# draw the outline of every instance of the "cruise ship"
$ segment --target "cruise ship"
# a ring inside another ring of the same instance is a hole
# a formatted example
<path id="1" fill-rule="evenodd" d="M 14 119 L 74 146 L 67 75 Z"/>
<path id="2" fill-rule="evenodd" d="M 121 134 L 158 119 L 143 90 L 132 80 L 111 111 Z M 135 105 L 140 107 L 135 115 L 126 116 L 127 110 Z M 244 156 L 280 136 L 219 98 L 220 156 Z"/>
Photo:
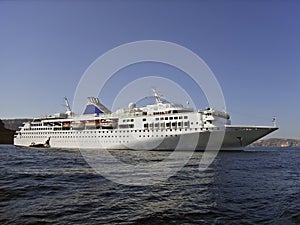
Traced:
<path id="1" fill-rule="evenodd" d="M 84 110 L 83 114 L 76 115 L 72 112 L 67 99 L 65 97 L 67 109 L 65 113 L 58 113 L 51 116 L 36 118 L 30 122 L 26 122 L 16 133 L 14 137 L 14 145 L 18 146 L 37 147 L 72 149 L 122 149 L 145 150 L 173 150 L 179 148 L 183 150 L 206 150 L 211 135 L 220 133 L 221 142 L 215 146 L 216 150 L 241 150 L 246 146 L 272 132 L 279 129 L 275 126 L 247 126 L 231 125 L 230 117 L 228 113 L 209 108 L 202 110 L 197 110 L 178 104 L 167 102 L 155 89 L 152 102 L 143 106 L 138 107 L 136 103 L 129 103 L 128 107 L 112 112 L 100 103 L 99 99 L 94 97 L 88 97 L 88 102 Z M 214 142 L 209 146 L 213 148 Z"/>

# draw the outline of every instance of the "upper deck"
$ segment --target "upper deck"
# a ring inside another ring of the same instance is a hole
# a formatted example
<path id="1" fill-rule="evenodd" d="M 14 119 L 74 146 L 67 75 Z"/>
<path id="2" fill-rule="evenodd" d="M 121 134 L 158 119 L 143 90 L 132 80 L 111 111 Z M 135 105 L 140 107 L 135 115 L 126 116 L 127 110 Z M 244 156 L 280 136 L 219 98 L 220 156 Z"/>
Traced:
<path id="1" fill-rule="evenodd" d="M 98 98 L 89 97 L 86 107 L 82 114 L 77 115 L 72 112 L 69 106 L 68 102 L 66 102 L 67 108 L 67 113 L 57 113 L 51 116 L 36 118 L 31 122 L 26 123 L 22 130 L 72 130 L 95 129 L 158 129 L 195 128 L 205 128 L 218 126 L 222 126 L 230 124 L 230 118 L 227 113 L 208 108 L 205 110 L 200 110 L 196 111 L 192 108 L 185 107 L 181 104 L 171 103 L 164 99 L 153 89 L 154 95 L 152 98 L 152 102 L 138 107 L 139 103 L 131 103 L 125 108 L 119 109 L 114 112 L 109 111 L 105 106 L 101 104 Z M 151 99 L 151 97 L 147 97 L 146 98 Z"/>

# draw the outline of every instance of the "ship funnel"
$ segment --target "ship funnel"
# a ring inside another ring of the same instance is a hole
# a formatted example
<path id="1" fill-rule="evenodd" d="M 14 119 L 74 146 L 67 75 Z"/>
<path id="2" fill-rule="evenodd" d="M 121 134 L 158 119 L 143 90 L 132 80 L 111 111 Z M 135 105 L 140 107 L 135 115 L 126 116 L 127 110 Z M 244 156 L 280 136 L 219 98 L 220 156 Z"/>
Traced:
<path id="1" fill-rule="evenodd" d="M 104 106 L 104 105 L 100 103 L 99 99 L 95 97 L 88 97 L 88 102 L 85 109 L 83 114 L 98 114 L 96 115 L 103 114 L 108 114 L 112 112 Z"/>

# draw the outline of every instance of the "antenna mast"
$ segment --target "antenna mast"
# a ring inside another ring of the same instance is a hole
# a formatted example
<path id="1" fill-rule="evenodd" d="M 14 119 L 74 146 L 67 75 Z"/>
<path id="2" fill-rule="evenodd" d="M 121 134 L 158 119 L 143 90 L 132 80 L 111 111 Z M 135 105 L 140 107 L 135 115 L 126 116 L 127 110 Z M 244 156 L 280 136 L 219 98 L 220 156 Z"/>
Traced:
<path id="1" fill-rule="evenodd" d="M 71 115 L 72 113 L 69 103 L 68 99 L 66 98 L 68 97 L 64 97 L 65 101 L 66 110 L 66 114 Z"/>
<path id="2" fill-rule="evenodd" d="M 153 91 L 156 102 L 157 103 L 162 103 L 161 97 L 158 92 L 155 88 L 152 88 L 152 92 Z"/>

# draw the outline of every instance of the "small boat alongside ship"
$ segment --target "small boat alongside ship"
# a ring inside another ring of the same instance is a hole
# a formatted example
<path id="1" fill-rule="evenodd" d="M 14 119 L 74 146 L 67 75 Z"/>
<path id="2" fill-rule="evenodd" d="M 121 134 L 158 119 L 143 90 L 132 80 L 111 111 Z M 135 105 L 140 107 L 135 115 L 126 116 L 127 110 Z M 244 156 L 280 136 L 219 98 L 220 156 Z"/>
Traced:
<path id="1" fill-rule="evenodd" d="M 45 143 L 38 143 L 32 142 L 29 146 L 29 147 L 44 148 L 49 148 L 50 146 L 50 138 L 48 138 Z"/>
<path id="2" fill-rule="evenodd" d="M 64 113 L 58 113 L 51 116 L 36 118 L 29 122 L 26 122 L 14 136 L 14 145 L 21 146 L 75 149 L 83 148 L 90 149 L 124 149 L 147 150 L 174 150 L 181 140 L 182 150 L 205 150 L 211 134 L 216 134 L 224 131 L 224 137 L 221 146 L 221 150 L 239 150 L 270 133 L 278 129 L 276 126 L 247 126 L 231 125 L 230 117 L 228 113 L 209 108 L 202 110 L 195 110 L 181 105 L 168 102 L 159 95 L 155 89 L 153 95 L 154 102 L 141 107 L 137 107 L 136 103 L 130 103 L 128 107 L 112 112 L 100 103 L 99 99 L 94 97 L 89 97 L 84 113 L 80 115 L 75 115 L 71 110 L 68 101 L 66 100 L 67 111 Z"/>

